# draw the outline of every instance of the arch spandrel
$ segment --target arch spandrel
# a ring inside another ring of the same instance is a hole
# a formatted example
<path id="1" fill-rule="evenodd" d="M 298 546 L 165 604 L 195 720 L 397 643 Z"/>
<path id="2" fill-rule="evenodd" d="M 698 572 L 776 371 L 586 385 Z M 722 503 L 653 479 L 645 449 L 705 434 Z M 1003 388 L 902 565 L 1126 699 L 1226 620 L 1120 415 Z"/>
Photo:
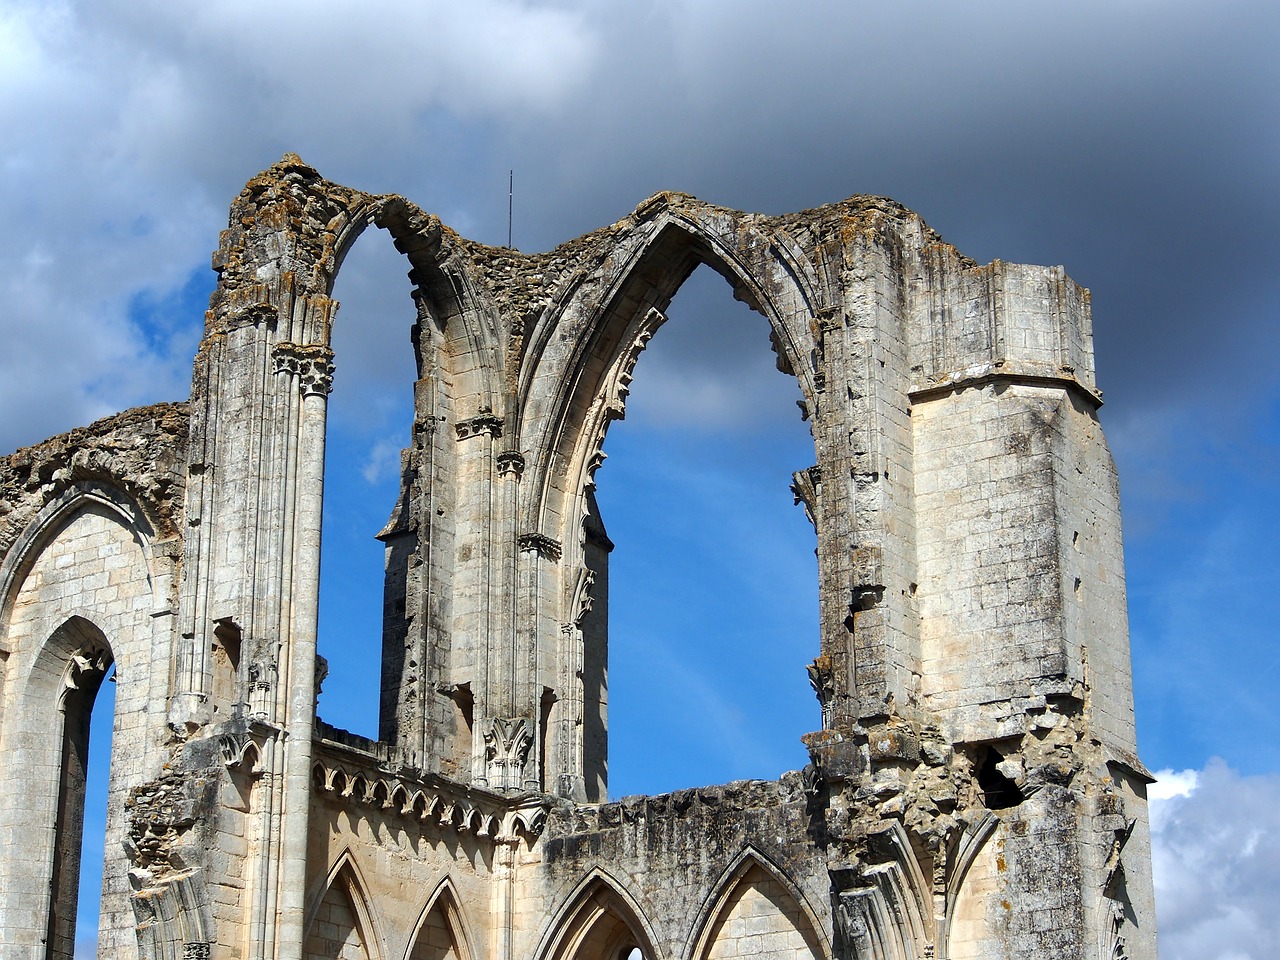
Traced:
<path id="1" fill-rule="evenodd" d="M 149 515 L 135 501 L 112 484 L 95 481 L 82 481 L 71 486 L 36 513 L 6 552 L 0 565 L 0 630 L 8 624 L 16 596 L 40 555 L 80 513 L 87 509 L 98 509 L 111 516 L 129 535 L 138 548 L 149 579 L 153 577 L 153 554 L 152 545 L 156 538 L 156 525 Z M 157 605 L 163 598 L 156 597 Z"/>

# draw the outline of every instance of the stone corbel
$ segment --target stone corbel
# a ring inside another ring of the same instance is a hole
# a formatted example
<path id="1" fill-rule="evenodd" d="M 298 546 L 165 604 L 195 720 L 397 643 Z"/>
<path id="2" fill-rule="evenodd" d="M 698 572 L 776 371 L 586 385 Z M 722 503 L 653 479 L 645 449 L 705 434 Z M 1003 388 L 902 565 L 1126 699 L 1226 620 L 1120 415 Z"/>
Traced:
<path id="1" fill-rule="evenodd" d="M 109 650 L 97 643 L 89 643 L 77 649 L 71 656 L 67 672 L 64 677 L 64 684 L 67 689 L 74 690 L 84 689 L 86 679 L 95 675 L 101 677 L 110 669 L 113 659 Z"/>
<path id="2" fill-rule="evenodd" d="M 504 422 L 502 418 L 495 415 L 488 411 L 482 411 L 479 415 L 459 422 L 455 425 L 458 440 L 464 440 L 476 436 L 487 435 L 496 439 L 502 436 Z"/>
<path id="3" fill-rule="evenodd" d="M 793 473 L 793 481 L 790 488 L 793 494 L 795 505 L 803 504 L 804 511 L 807 518 L 816 528 L 816 520 L 821 489 L 821 472 L 819 466 L 815 466 Z"/>
<path id="4" fill-rule="evenodd" d="M 580 630 L 587 613 L 591 610 L 593 600 L 592 591 L 595 577 L 594 573 L 585 567 L 580 567 L 576 581 L 570 608 L 573 615 L 573 625 Z"/>
<path id="5" fill-rule="evenodd" d="M 556 562 L 560 560 L 562 553 L 562 547 L 559 541 L 539 533 L 522 534 L 518 539 L 518 544 L 522 552 L 535 552 L 542 558 Z"/>
<path id="6" fill-rule="evenodd" d="M 883 573 L 883 550 L 878 544 L 866 544 L 853 548 L 851 559 L 852 573 L 851 596 L 851 611 L 855 612 L 869 609 L 877 605 L 883 597 L 885 589 Z"/>

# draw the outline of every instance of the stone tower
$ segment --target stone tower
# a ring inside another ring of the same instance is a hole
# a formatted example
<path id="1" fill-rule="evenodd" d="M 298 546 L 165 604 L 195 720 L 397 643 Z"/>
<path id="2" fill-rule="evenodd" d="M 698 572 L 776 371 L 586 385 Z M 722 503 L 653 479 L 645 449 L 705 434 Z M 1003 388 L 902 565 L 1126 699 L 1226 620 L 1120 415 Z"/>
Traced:
<path id="1" fill-rule="evenodd" d="M 741 956 L 902 960 L 1034 957 L 1151 960 L 1155 945 L 1144 769 L 1136 755 L 1116 474 L 1098 423 L 1088 294 L 1057 268 L 970 262 L 897 203 L 868 196 L 778 218 L 720 209 L 678 193 L 657 193 L 615 224 L 536 256 L 467 241 L 404 199 L 338 187 L 292 155 L 250 181 L 234 204 L 213 263 L 218 276 L 187 402 L 129 411 L 0 459 L 0 750 L 11 776 L 0 798 L 0 943 L 7 958 L 71 957 L 89 708 L 109 670 L 117 683 L 100 950 L 109 957 L 401 960 L 708 960 Z M 822 708 L 822 728 L 804 737 L 812 763 L 776 782 L 750 781 L 606 803 L 608 543 L 592 490 L 606 429 L 622 412 L 635 363 L 681 284 L 706 263 L 770 323 L 779 367 L 797 379 L 811 423 L 815 458 L 794 476 L 818 540 L 820 630 L 808 671 Z M 388 230 L 408 264 L 416 302 L 414 420 L 398 500 L 387 528 L 380 739 L 366 741 L 316 720 L 316 634 L 326 409 L 332 374 L 333 285 L 345 252 L 368 225 Z"/>

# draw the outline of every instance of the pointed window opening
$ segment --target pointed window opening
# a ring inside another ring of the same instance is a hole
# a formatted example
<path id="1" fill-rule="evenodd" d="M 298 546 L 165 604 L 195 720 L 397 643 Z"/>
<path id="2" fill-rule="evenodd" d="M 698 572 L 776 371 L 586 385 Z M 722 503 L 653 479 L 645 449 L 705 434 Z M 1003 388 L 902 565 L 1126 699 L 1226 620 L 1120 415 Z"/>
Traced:
<path id="1" fill-rule="evenodd" d="M 588 885 L 559 926 L 547 955 L 552 960 L 644 960 L 649 954 L 642 945 L 646 941 L 639 918 L 621 895 L 607 882 L 597 878 Z"/>
<path id="2" fill-rule="evenodd" d="M 686 282 L 667 309 L 668 319 L 638 360 L 623 422 L 611 425 L 604 449 L 610 460 L 596 476 L 600 515 L 615 546 L 609 561 L 609 665 L 610 795 L 649 793 L 749 777 L 774 778 L 807 762 L 798 737 L 817 726 L 817 709 L 802 665 L 818 650 L 816 543 L 813 527 L 792 499 L 792 474 L 815 463 L 814 441 L 796 409 L 801 397 L 795 378 L 777 373 L 768 320 L 732 298 L 724 278 L 702 266 Z"/>
<path id="3" fill-rule="evenodd" d="M 469 955 L 459 921 L 457 904 L 447 886 L 437 897 L 419 924 L 407 960 L 468 960 Z"/>
<path id="4" fill-rule="evenodd" d="M 93 955 L 97 949 L 104 870 L 107 800 L 115 701 L 114 665 L 110 648 L 98 638 L 88 638 L 78 647 L 69 664 L 59 710 L 61 717 L 61 767 L 54 832 L 55 843 L 50 886 L 51 899 L 48 914 L 48 956 L 54 960 L 71 960 L 75 956 Z"/>
<path id="5" fill-rule="evenodd" d="M 399 497 L 402 449 L 410 443 L 414 384 L 417 374 L 411 331 L 415 317 L 407 262 L 384 231 L 370 227 L 348 252 L 332 293 L 341 305 L 331 337 L 336 369 L 327 418 L 318 650 L 327 662 L 327 678 L 321 688 L 318 711 L 326 723 L 370 739 L 378 739 L 384 611 L 385 546 L 377 538 Z"/>

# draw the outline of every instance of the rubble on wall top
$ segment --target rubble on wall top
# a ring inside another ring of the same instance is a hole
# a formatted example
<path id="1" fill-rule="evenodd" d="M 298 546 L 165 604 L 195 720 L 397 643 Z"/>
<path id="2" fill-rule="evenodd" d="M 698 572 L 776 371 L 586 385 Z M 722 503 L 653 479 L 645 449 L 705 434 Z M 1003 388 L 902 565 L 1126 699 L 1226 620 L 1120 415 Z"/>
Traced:
<path id="1" fill-rule="evenodd" d="M 76 481 L 101 479 L 137 496 L 162 535 L 169 533 L 176 505 L 181 503 L 181 475 L 188 430 L 187 403 L 169 402 L 130 409 L 0 457 L 0 550 L 6 549 L 33 512 Z"/>
<path id="2" fill-rule="evenodd" d="M 781 233 L 805 249 L 847 243 L 861 237 L 880 244 L 940 247 L 966 268 L 977 264 L 957 252 L 912 211 L 890 198 L 856 194 L 842 201 L 783 215 L 748 213 L 708 203 L 684 192 L 660 191 L 641 201 L 631 213 L 614 223 L 565 242 L 546 252 L 528 254 L 512 248 L 490 246 L 463 237 L 397 194 L 371 195 L 330 182 L 294 153 L 287 153 L 276 164 L 250 179 L 232 207 L 231 224 L 213 264 L 221 274 L 225 291 L 259 279 L 243 269 L 245 262 L 280 262 L 301 276 L 310 273 L 313 286 L 318 287 L 336 271 L 335 228 L 361 206 L 368 219 L 386 227 L 384 216 L 395 208 L 406 210 L 397 233 L 417 232 L 439 262 L 458 252 L 497 306 L 514 320 L 526 322 L 554 299 L 555 292 L 573 275 L 592 271 L 618 249 L 619 242 L 666 212 L 682 220 L 730 220 L 765 235 Z M 290 241 L 268 244 L 263 237 L 285 233 Z"/>

